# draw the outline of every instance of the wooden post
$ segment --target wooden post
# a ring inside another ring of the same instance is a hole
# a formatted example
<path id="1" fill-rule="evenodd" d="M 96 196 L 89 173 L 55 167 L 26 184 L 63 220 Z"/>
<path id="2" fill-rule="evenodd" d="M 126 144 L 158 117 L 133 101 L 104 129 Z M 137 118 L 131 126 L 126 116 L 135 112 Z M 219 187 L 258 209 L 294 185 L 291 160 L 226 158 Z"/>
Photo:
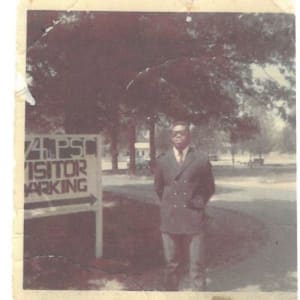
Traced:
<path id="1" fill-rule="evenodd" d="M 129 165 L 129 174 L 131 175 L 135 175 L 136 171 L 135 155 L 135 151 L 136 133 L 136 124 L 134 120 L 132 118 L 129 123 L 129 152 L 130 156 Z"/>
<path id="2" fill-rule="evenodd" d="M 150 164 L 151 172 L 153 173 L 155 165 L 156 157 L 155 137 L 155 123 L 154 116 L 151 116 L 149 122 L 149 139 L 150 157 Z"/>
<path id="3" fill-rule="evenodd" d="M 96 175 L 97 196 L 96 194 L 97 200 L 95 214 L 95 227 L 96 225 L 95 232 L 95 254 L 96 258 L 99 258 L 103 256 L 103 214 L 102 193 L 102 167 L 101 163 L 102 157 L 102 140 L 101 135 L 97 136 L 97 168 L 96 172 L 97 176 Z"/>

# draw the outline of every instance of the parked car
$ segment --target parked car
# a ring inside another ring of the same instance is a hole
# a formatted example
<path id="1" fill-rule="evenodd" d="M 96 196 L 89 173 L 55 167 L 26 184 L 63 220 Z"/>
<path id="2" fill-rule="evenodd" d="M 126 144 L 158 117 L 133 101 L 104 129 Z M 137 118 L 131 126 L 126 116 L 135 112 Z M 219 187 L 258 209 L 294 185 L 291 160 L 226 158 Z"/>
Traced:
<path id="1" fill-rule="evenodd" d="M 150 159 L 149 159 L 142 157 L 136 157 L 135 162 L 137 170 L 138 169 L 146 169 L 150 168 Z M 130 163 L 129 158 L 128 158 L 127 162 L 127 166 L 129 169 L 129 165 Z"/>
<path id="2" fill-rule="evenodd" d="M 249 159 L 248 166 L 260 166 L 264 165 L 264 158 L 254 158 L 250 160 Z"/>
<path id="3" fill-rule="evenodd" d="M 212 161 L 218 161 L 219 159 L 218 155 L 216 154 L 209 154 L 209 160 Z"/>

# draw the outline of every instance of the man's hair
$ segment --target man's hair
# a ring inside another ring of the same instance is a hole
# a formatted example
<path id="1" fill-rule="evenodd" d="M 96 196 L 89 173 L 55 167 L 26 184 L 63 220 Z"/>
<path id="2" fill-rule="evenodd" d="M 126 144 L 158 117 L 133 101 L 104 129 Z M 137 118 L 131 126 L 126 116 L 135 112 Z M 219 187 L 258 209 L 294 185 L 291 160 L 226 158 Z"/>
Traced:
<path id="1" fill-rule="evenodd" d="M 172 123 L 171 128 L 172 130 L 175 126 L 180 125 L 185 126 L 187 129 L 188 131 L 190 127 L 190 123 L 186 121 L 176 121 Z"/>

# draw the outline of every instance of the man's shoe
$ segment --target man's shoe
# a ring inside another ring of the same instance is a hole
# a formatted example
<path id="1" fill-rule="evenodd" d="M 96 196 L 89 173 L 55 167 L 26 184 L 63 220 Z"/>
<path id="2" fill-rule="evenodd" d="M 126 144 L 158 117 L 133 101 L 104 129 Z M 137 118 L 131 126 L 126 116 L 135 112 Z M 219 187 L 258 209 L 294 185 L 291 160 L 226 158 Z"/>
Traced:
<path id="1" fill-rule="evenodd" d="M 189 290 L 192 291 L 206 291 L 207 289 L 206 279 L 201 279 L 203 278 L 195 280 L 190 280 L 189 286 Z"/>

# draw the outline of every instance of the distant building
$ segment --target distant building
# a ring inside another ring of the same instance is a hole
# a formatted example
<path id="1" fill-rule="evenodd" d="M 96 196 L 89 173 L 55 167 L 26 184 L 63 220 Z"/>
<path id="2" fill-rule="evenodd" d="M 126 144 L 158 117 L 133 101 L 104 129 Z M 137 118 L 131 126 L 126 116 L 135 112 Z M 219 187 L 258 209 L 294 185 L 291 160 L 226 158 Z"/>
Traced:
<path id="1" fill-rule="evenodd" d="M 150 157 L 150 153 L 149 144 L 148 142 L 137 142 L 135 143 L 136 157 L 141 158 L 143 158 L 148 159 Z"/>

